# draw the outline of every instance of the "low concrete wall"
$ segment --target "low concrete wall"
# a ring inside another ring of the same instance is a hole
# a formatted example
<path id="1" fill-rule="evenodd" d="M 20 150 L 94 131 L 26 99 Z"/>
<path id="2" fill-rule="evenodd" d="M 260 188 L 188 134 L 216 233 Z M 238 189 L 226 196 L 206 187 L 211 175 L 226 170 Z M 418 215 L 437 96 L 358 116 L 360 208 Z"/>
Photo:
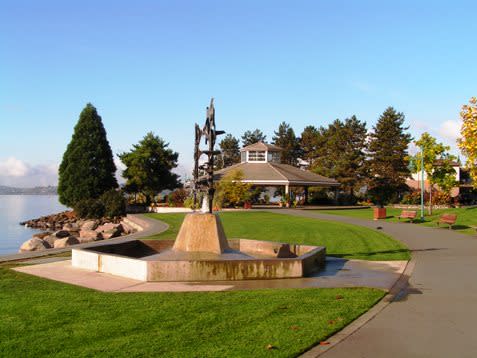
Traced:
<path id="1" fill-rule="evenodd" d="M 315 271 L 324 264 L 326 253 L 325 247 L 320 247 L 300 245 L 292 245 L 293 252 L 302 254 L 297 257 L 287 257 L 279 258 L 280 252 L 288 244 L 256 240 L 234 239 L 231 246 L 239 248 L 250 255 L 257 254 L 258 258 L 242 259 L 224 259 L 220 258 L 192 260 L 188 259 L 142 259 L 136 248 L 140 246 L 153 249 L 155 253 L 171 247 L 173 240 L 136 240 L 126 243 L 104 245 L 82 249 L 72 249 L 72 265 L 79 268 L 111 274 L 143 281 L 218 281 L 265 279 L 290 278 L 302 277 Z M 145 254 L 143 251 L 142 255 L 151 255 L 152 252 Z M 125 257 L 126 251 L 130 255 Z"/>
<path id="2" fill-rule="evenodd" d="M 149 212 L 160 213 L 189 213 L 193 212 L 193 210 L 189 208 L 179 207 L 149 207 L 148 210 Z"/>

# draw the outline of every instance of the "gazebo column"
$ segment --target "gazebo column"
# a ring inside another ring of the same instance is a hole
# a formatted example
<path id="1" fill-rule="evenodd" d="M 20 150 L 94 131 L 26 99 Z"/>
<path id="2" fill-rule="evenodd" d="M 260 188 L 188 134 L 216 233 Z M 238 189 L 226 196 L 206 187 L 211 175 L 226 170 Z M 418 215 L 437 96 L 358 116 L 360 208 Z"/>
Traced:
<path id="1" fill-rule="evenodd" d="M 289 194 L 289 186 L 287 183 L 285 186 L 285 194 Z"/>
<path id="2" fill-rule="evenodd" d="M 308 186 L 305 186 L 304 189 L 304 204 L 305 206 L 308 202 Z"/>

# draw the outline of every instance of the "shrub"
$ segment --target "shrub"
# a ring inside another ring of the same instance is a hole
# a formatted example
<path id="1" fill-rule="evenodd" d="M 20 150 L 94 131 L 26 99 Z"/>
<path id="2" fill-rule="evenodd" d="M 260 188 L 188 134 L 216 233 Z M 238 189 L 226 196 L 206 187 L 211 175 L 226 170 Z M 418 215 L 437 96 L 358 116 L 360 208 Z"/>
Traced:
<path id="1" fill-rule="evenodd" d="M 113 189 L 108 191 L 101 195 L 100 200 L 104 207 L 104 216 L 111 218 L 113 217 L 124 216 L 126 213 L 126 201 L 122 193 Z"/>
<path id="2" fill-rule="evenodd" d="M 186 190 L 182 188 L 180 188 L 173 191 L 169 196 L 171 202 L 176 206 L 180 206 L 184 205 L 185 200 L 188 198 L 189 194 L 190 193 Z"/>
<path id="3" fill-rule="evenodd" d="M 105 212 L 105 208 L 102 202 L 98 199 L 84 199 L 77 202 L 74 208 L 74 210 L 78 217 L 84 219 L 94 219 L 103 217 Z"/>
<path id="4" fill-rule="evenodd" d="M 243 205 L 246 201 L 250 200 L 250 191 L 251 187 L 250 184 L 244 183 L 240 181 L 243 179 L 243 172 L 239 170 L 234 170 L 223 177 L 216 185 L 217 189 L 214 198 L 214 207 L 216 204 L 219 208 L 222 207 L 230 207 Z"/>

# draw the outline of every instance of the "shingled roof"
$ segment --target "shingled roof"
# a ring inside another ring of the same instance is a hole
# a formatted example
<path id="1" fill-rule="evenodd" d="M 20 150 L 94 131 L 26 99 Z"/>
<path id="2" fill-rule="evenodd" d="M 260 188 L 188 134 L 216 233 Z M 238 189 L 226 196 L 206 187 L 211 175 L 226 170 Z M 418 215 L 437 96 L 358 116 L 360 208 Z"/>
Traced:
<path id="1" fill-rule="evenodd" d="M 247 146 L 240 149 L 241 152 L 248 151 L 267 151 L 274 152 L 283 151 L 283 149 L 277 146 L 259 141 L 260 142 L 257 142 Z"/>
<path id="2" fill-rule="evenodd" d="M 251 163 L 243 162 L 217 171 L 214 176 L 214 180 L 219 180 L 228 173 L 234 170 L 240 170 L 243 172 L 244 176 L 243 182 L 246 182 L 259 185 L 270 185 L 268 186 L 281 185 L 308 186 L 323 186 L 328 187 L 341 185 L 336 180 L 319 175 L 312 172 L 294 167 L 290 165 L 267 162 L 261 163 Z"/>

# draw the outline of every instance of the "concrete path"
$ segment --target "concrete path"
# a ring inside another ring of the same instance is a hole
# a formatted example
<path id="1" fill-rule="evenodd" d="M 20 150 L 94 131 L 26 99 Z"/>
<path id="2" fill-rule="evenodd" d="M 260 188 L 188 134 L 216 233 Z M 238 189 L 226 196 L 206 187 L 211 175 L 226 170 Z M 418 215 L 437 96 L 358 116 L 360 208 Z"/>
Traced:
<path id="1" fill-rule="evenodd" d="M 108 243 L 118 243 L 149 236 L 160 233 L 168 229 L 168 225 L 160 221 L 149 218 L 141 214 L 128 214 L 128 219 L 129 219 L 144 229 L 133 234 L 119 237 L 107 240 Z M 13 254 L 0 256 L 0 263 L 13 261 L 17 261 L 67 252 L 71 251 L 71 247 L 60 249 L 52 249 L 22 253 Z M 106 240 L 101 240 L 95 242 L 76 245 L 72 248 L 82 248 L 91 247 L 104 244 Z"/>
<path id="2" fill-rule="evenodd" d="M 412 250 L 414 269 L 407 288 L 395 300 L 370 321 L 353 334 L 326 352 L 322 356 L 328 358 L 347 357 L 477 357 L 477 237 L 460 234 L 447 229 L 436 229 L 405 223 L 394 223 L 370 221 L 340 216 L 325 215 L 318 212 L 298 210 L 281 210 L 273 212 L 306 217 L 333 220 L 373 228 L 382 227 L 382 231 L 403 242 Z"/>

